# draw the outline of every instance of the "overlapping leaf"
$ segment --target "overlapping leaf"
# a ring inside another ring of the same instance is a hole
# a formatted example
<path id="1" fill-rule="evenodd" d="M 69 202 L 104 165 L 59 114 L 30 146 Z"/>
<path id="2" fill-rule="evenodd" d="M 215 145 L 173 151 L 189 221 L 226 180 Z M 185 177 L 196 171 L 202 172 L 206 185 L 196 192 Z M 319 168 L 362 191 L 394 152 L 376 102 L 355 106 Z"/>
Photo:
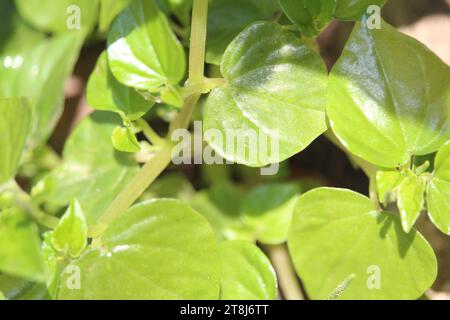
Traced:
<path id="1" fill-rule="evenodd" d="M 340 20 L 357 20 L 361 18 L 367 12 L 367 8 L 372 5 L 379 6 L 381 8 L 388 0 L 337 0 L 337 5 L 335 15 L 336 18 Z"/>
<path id="2" fill-rule="evenodd" d="M 206 220 L 188 206 L 176 200 L 158 200 L 156 201 L 143 203 L 132 208 L 111 224 L 101 238 L 99 247 L 91 247 L 77 260 L 73 261 L 72 265 L 78 266 L 81 270 L 80 290 L 70 290 L 65 283 L 67 276 L 62 277 L 58 299 L 217 299 L 219 295 L 220 275 L 220 258 L 216 242 L 212 231 Z"/>
<path id="3" fill-rule="evenodd" d="M 357 23 L 342 55 L 330 74 L 327 110 L 334 132 L 351 152 L 370 162 L 382 167 L 391 168 L 405 165 L 413 155 L 423 155 L 437 151 L 450 137 L 450 68 L 420 43 L 396 30 L 383 21 L 381 29 L 368 29 L 363 22 Z"/>
<path id="4" fill-rule="evenodd" d="M 135 0 L 115 19 L 108 34 L 108 57 L 111 71 L 117 80 L 124 84 L 135 88 L 152 92 L 158 92 L 165 86 L 178 84 L 184 77 L 186 66 L 184 49 L 172 31 L 165 15 L 159 9 L 155 1 Z"/>
<path id="5" fill-rule="evenodd" d="M 221 71 L 228 83 L 224 86 L 214 89 L 208 98 L 205 106 L 204 123 L 205 132 L 211 131 L 211 135 L 206 139 L 213 149 L 225 159 L 246 165 L 259 167 L 272 163 L 280 162 L 301 151 L 326 130 L 325 111 L 326 100 L 325 96 L 327 83 L 325 66 L 319 55 L 301 42 L 293 33 L 283 30 L 279 24 L 262 22 L 253 24 L 241 33 L 229 46 L 222 60 Z M 217 138 L 214 134 L 218 130 L 220 134 Z M 239 141 L 235 144 L 236 136 Z"/>
<path id="6" fill-rule="evenodd" d="M 314 299 L 325 299 L 349 277 L 353 279 L 339 297 L 339 299 L 417 299 L 433 284 L 436 277 L 437 263 L 432 248 L 420 234 L 414 230 L 407 234 L 402 229 L 400 219 L 394 215 L 387 212 L 377 212 L 371 200 L 361 195 L 348 190 L 324 188 L 319 188 L 304 194 L 296 205 L 288 242 L 291 255 L 296 269 L 303 282 L 310 297 Z"/>

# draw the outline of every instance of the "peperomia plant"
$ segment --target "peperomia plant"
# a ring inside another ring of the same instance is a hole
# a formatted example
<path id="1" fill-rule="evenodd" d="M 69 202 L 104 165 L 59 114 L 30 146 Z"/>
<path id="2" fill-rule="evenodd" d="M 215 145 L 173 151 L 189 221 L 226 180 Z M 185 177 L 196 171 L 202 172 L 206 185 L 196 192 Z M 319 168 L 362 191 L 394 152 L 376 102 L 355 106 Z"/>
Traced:
<path id="1" fill-rule="evenodd" d="M 418 299 L 433 285 L 437 275 L 437 261 L 432 247 L 413 225 L 424 211 L 439 230 L 450 236 L 450 68 L 422 44 L 403 34 L 377 16 L 385 0 L 82 0 L 60 1 L 0 0 L 0 296 L 9 299 L 248 299 L 304 298 L 319 299 Z M 323 134 L 363 170 L 369 180 L 368 196 L 349 190 L 321 186 L 320 182 L 286 178 L 289 165 L 286 161 L 303 150 Z M 71 75 L 83 44 L 103 48 L 86 85 L 87 104 L 94 110 L 80 122 L 67 139 L 60 157 L 47 144 L 63 110 L 64 82 Z M 334 19 L 355 21 L 354 28 L 338 61 L 329 73 L 313 41 Z M 178 164 L 193 164 L 201 168 L 194 187 Z M 171 164 L 171 174 L 164 173 Z"/>

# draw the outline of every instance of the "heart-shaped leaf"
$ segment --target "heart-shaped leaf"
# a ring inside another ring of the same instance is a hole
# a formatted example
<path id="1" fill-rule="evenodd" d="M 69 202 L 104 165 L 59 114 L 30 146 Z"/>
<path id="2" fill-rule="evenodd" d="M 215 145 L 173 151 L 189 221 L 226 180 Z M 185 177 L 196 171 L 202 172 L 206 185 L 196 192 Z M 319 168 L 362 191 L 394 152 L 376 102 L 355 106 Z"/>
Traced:
<path id="1" fill-rule="evenodd" d="M 325 299 L 350 276 L 353 280 L 338 298 L 343 299 L 417 299 L 434 283 L 437 271 L 437 261 L 432 249 L 419 232 L 412 231 L 408 234 L 403 231 L 400 219 L 389 212 L 377 212 L 371 200 L 357 193 L 347 190 L 327 188 L 319 188 L 304 194 L 296 205 L 288 242 L 291 255 L 297 272 L 303 282 L 310 297 L 314 299 Z"/>
<path id="2" fill-rule="evenodd" d="M 357 23 L 341 57 L 332 70 L 329 81 L 328 102 L 328 114 L 334 132 L 348 149 L 356 155 L 374 164 L 387 168 L 393 168 L 407 164 L 413 155 L 424 155 L 438 150 L 450 137 L 450 68 L 422 44 L 396 30 L 383 21 L 381 29 L 370 29 L 363 23 Z"/>
<path id="3" fill-rule="evenodd" d="M 429 214 L 430 218 L 437 227 L 444 233 L 450 235 L 450 142 L 447 142 L 438 152 L 435 159 L 435 169 L 433 177 L 429 184 L 427 194 L 427 199 Z"/>
<path id="4" fill-rule="evenodd" d="M 117 80 L 128 86 L 152 92 L 159 92 L 163 86 L 178 84 L 184 77 L 186 66 L 184 49 L 172 31 L 165 15 L 159 9 L 155 1 L 136 0 L 123 10 L 113 23 L 108 34 L 108 57 L 111 71 Z"/>
<path id="5" fill-rule="evenodd" d="M 15 176 L 25 144 L 26 140 L 31 129 L 31 110 L 28 104 L 27 100 L 21 98 L 5 99 L 0 99 L 0 151 L 0 185 L 10 180 Z"/>
<path id="6" fill-rule="evenodd" d="M 285 30 L 276 23 L 261 22 L 253 24 L 241 33 L 228 47 L 222 60 L 221 70 L 228 83 L 224 86 L 214 89 L 208 98 L 205 106 L 204 123 L 205 134 L 211 130 L 206 139 L 213 149 L 227 160 L 251 166 L 260 167 L 272 163 L 278 163 L 301 151 L 326 130 L 325 113 L 325 95 L 327 83 L 325 66 L 319 55 L 301 42 L 295 34 Z"/>
<path id="7" fill-rule="evenodd" d="M 219 245 L 222 267 L 220 300 L 272 300 L 276 298 L 277 294 L 277 281 L 275 272 L 269 260 L 261 250 L 253 244 L 243 241 L 225 241 Z"/>
<path id="8" fill-rule="evenodd" d="M 121 217 L 112 223 L 101 237 L 99 246 L 89 248 L 79 259 L 70 263 L 80 268 L 80 290 L 70 290 L 66 284 L 68 276 L 63 276 L 58 297 L 60 299 L 217 299 L 219 295 L 220 273 L 220 259 L 217 246 L 212 230 L 206 220 L 188 206 L 176 200 L 159 200 L 140 204 L 130 209 Z"/>

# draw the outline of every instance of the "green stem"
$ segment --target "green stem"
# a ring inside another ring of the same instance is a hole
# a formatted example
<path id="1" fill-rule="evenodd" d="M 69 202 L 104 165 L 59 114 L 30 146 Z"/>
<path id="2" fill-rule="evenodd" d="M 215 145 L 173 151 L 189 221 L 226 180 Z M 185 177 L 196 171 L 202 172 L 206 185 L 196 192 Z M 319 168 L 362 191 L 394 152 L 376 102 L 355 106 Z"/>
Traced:
<path id="1" fill-rule="evenodd" d="M 99 237 L 106 228 L 106 226 L 123 214 L 142 194 L 157 178 L 171 162 L 172 144 L 169 140 L 172 132 L 178 129 L 184 129 L 188 128 L 193 111 L 200 97 L 201 93 L 196 93 L 186 99 L 182 110 L 170 125 L 169 135 L 158 151 L 149 162 L 145 164 L 133 179 L 129 182 L 118 196 L 113 201 L 104 213 L 100 218 L 98 223 L 102 226 L 98 231 L 97 237 Z M 189 76 L 188 83 L 192 85 L 204 82 L 205 49 L 208 5 L 208 0 L 194 0 L 192 19 L 192 26 L 190 54 Z M 98 238 L 93 245 L 98 244 Z"/>
<path id="2" fill-rule="evenodd" d="M 163 144 L 165 140 L 166 139 L 161 138 L 146 121 L 142 119 L 138 119 L 136 122 L 146 137 L 153 145 L 158 146 Z"/>
<path id="3" fill-rule="evenodd" d="M 204 75 L 205 53 L 207 29 L 208 3 L 209 0 L 194 0 L 193 6 L 191 35 L 190 42 L 189 72 L 189 83 L 192 85 L 202 82 Z"/>
<path id="4" fill-rule="evenodd" d="M 285 245 L 273 245 L 269 246 L 266 246 L 267 251 L 276 271 L 280 288 L 286 300 L 304 300 L 305 298 L 303 295 L 298 279 L 292 265 L 291 260 L 288 253 Z"/>

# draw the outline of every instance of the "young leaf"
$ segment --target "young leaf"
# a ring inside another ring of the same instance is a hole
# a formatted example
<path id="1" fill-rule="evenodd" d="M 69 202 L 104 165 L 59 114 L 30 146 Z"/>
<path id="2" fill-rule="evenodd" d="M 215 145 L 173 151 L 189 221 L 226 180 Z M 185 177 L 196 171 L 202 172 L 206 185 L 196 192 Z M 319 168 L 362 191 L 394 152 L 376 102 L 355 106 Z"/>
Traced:
<path id="1" fill-rule="evenodd" d="M 438 152 L 435 159 L 435 169 L 433 177 L 428 185 L 427 194 L 427 200 L 430 219 L 443 233 L 450 235 L 450 140 Z"/>
<path id="2" fill-rule="evenodd" d="M 112 143 L 115 149 L 119 151 L 130 153 L 134 153 L 140 151 L 140 145 L 135 135 L 129 127 L 116 127 L 112 134 Z"/>
<path id="3" fill-rule="evenodd" d="M 26 140 L 31 129 L 31 110 L 27 100 L 22 98 L 2 99 L 0 98 L 0 154 L 0 185 L 8 181 L 14 177 L 17 171 L 20 160 L 25 144 Z"/>
<path id="4" fill-rule="evenodd" d="M 269 184 L 258 187 L 250 192 L 244 199 L 242 205 L 242 210 L 243 220 L 246 225 L 250 226 L 256 239 L 260 242 L 266 244 L 280 244 L 286 241 L 289 228 L 291 223 L 293 208 L 300 192 L 298 185 L 294 184 Z"/>
<path id="5" fill-rule="evenodd" d="M 163 86 L 178 84 L 184 77 L 186 66 L 184 49 L 172 31 L 166 17 L 159 9 L 155 1 L 135 0 L 115 20 L 108 34 L 108 57 L 112 73 L 120 82 L 131 87 L 152 92 L 159 92 Z"/>
<path id="6" fill-rule="evenodd" d="M 359 20 L 363 15 L 367 13 L 368 6 L 375 5 L 381 8 L 388 0 L 337 0 L 337 6 L 336 8 L 335 17 L 340 20 Z"/>
<path id="7" fill-rule="evenodd" d="M 376 181 L 378 193 L 379 200 L 386 205 L 391 202 L 395 202 L 398 197 L 397 192 L 400 185 L 407 177 L 404 172 L 397 170 L 379 170 L 376 174 Z"/>
<path id="8" fill-rule="evenodd" d="M 83 211 L 78 201 L 72 201 L 69 207 L 61 219 L 59 224 L 54 231 L 51 241 L 56 250 L 67 254 L 71 257 L 78 257 L 84 250 L 87 244 L 87 230 L 88 228 Z"/>
<path id="9" fill-rule="evenodd" d="M 100 110 L 106 110 L 116 112 L 126 117 L 131 120 L 137 120 L 150 110 L 154 103 L 154 100 L 147 100 L 134 89 L 126 86 L 118 82 L 109 70 L 107 54 L 105 50 L 101 55 L 98 60 L 95 68 L 89 79 L 87 87 L 87 96 L 88 104 L 95 109 Z"/>
<path id="10" fill-rule="evenodd" d="M 219 65 L 224 52 L 229 44 L 241 31 L 254 22 L 267 19 L 274 15 L 277 9 L 276 2 L 272 0 L 214 0 L 211 4 L 208 14 L 208 31 L 206 47 L 206 62 Z"/>
<path id="11" fill-rule="evenodd" d="M 34 146 L 46 140 L 52 131 L 62 111 L 64 99 L 64 84 L 66 79 L 71 73 L 77 58 L 82 39 L 75 33 L 67 33 L 39 41 L 41 37 L 35 36 L 30 37 L 31 43 L 26 45 L 22 43 L 7 40 L 6 45 L 9 49 L 0 53 L 0 97 L 28 97 L 34 112 L 32 134 L 29 141 L 30 146 Z M 0 39 L 0 46 L 3 46 L 3 39 Z"/>
<path id="12" fill-rule="evenodd" d="M 433 250 L 419 232 L 412 231 L 408 234 L 402 230 L 400 218 L 387 212 L 377 212 L 371 200 L 359 194 L 348 190 L 327 188 L 319 188 L 304 194 L 296 205 L 288 242 L 290 252 L 297 272 L 305 286 L 309 296 L 314 299 L 326 299 L 334 289 L 352 274 L 356 275 L 339 299 L 417 299 L 434 283 L 437 271 L 437 263 Z"/>
<path id="13" fill-rule="evenodd" d="M 130 155 L 116 151 L 111 143 L 112 130 L 122 123 L 120 118 L 114 114 L 105 112 L 96 112 L 82 121 L 66 142 L 63 153 L 63 164 L 41 180 L 35 188 L 39 188 L 42 183 L 52 187 L 46 193 L 39 196 L 48 203 L 62 207 L 68 205 L 72 199 L 77 199 L 84 210 L 88 223 L 95 223 L 97 219 L 128 182 L 136 173 L 138 169 L 138 165 Z"/>
<path id="14" fill-rule="evenodd" d="M 168 199 L 142 203 L 130 209 L 122 216 L 112 223 L 101 237 L 99 247 L 90 247 L 78 260 L 74 260 L 71 264 L 81 269 L 80 290 L 70 290 L 66 285 L 67 275 L 63 275 L 58 295 L 59 299 L 215 299 L 219 297 L 220 272 L 220 258 L 216 242 L 212 231 L 206 220 L 187 205 L 175 200 Z"/>
<path id="15" fill-rule="evenodd" d="M 303 44 L 293 33 L 283 30 L 281 26 L 275 23 L 262 22 L 254 24 L 242 32 L 228 47 L 223 57 L 221 67 L 222 73 L 228 82 L 225 86 L 214 89 L 208 98 L 205 106 L 204 123 L 204 130 L 219 130 L 223 139 L 230 139 L 230 133 L 244 139 L 241 143 L 231 143 L 235 148 L 229 148 L 230 141 L 216 141 L 213 137 L 205 138 L 213 149 L 225 159 L 242 164 L 259 167 L 272 163 L 280 162 L 301 151 L 326 130 L 325 111 L 326 100 L 325 95 L 327 83 L 325 66 L 319 55 Z"/>
<path id="16" fill-rule="evenodd" d="M 281 8 L 290 20 L 299 27 L 300 31 L 309 37 L 316 36 L 333 20 L 333 16 L 336 8 L 336 0 L 279 0 Z"/>
<path id="17" fill-rule="evenodd" d="M 106 32 L 118 14 L 130 4 L 132 0 L 100 0 L 99 28 L 101 32 Z"/>
<path id="18" fill-rule="evenodd" d="M 405 165 L 413 155 L 423 155 L 434 152 L 450 138 L 450 68 L 424 46 L 415 40 L 401 33 L 383 21 L 381 29 L 370 29 L 363 23 L 357 23 L 341 57 L 334 67 L 330 75 L 328 96 L 328 114 L 334 132 L 348 149 L 356 155 L 374 164 L 387 168 L 394 168 L 399 165 Z"/>
<path id="19" fill-rule="evenodd" d="M 243 241 L 225 241 L 219 245 L 222 266 L 221 285 L 220 300 L 274 300 L 277 296 L 277 281 L 275 272 L 269 260 L 261 250 L 253 244 Z"/>
<path id="20" fill-rule="evenodd" d="M 29 280 L 40 282 L 45 282 L 45 271 L 40 249 L 40 241 L 37 226 L 28 220 L 22 211 L 16 208 L 11 208 L 0 213 L 0 271 L 11 275 L 25 278 Z"/>
<path id="21" fill-rule="evenodd" d="M 410 232 L 415 223 L 419 217 L 421 212 L 424 207 L 424 199 L 426 187 L 426 181 L 423 177 L 412 174 L 402 182 L 399 187 L 398 192 L 398 207 L 399 207 L 403 230 L 408 233 Z"/>
<path id="22" fill-rule="evenodd" d="M 15 0 L 17 8 L 21 16 L 30 24 L 40 30 L 47 33 L 72 32 L 79 30 L 84 30 L 87 34 L 93 29 L 96 23 L 98 15 L 98 0 L 60 0 L 56 1 L 52 0 Z"/>

